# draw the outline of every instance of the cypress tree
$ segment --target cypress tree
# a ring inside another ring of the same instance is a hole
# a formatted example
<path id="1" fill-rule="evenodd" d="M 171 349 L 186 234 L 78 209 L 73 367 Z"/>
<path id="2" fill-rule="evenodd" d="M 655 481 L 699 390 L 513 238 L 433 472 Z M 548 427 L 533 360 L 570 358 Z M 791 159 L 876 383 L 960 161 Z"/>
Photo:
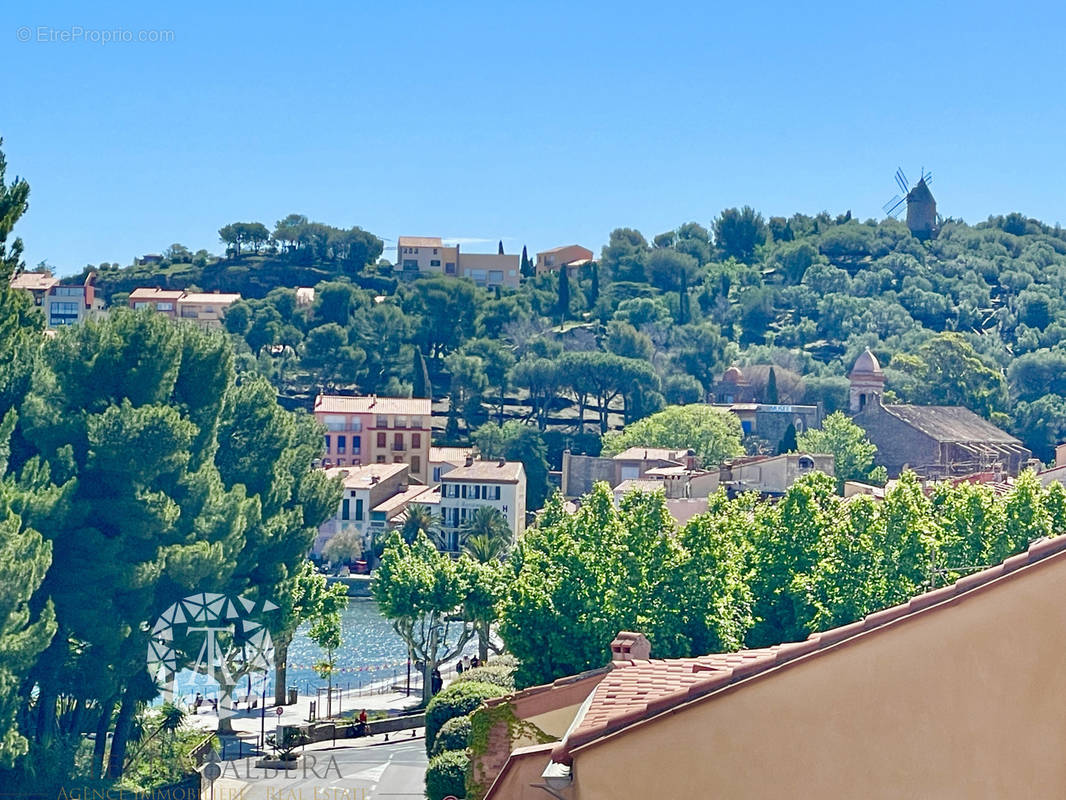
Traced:
<path id="1" fill-rule="evenodd" d="M 425 359 L 419 348 L 415 348 L 413 360 L 412 381 L 413 387 L 412 396 L 416 398 L 422 398 L 431 397 L 432 388 Z"/>
<path id="2" fill-rule="evenodd" d="M 782 454 L 797 451 L 798 447 L 796 430 L 794 424 L 790 423 L 787 427 L 778 446 L 778 454 Z"/>
<path id="3" fill-rule="evenodd" d="M 570 294 L 568 268 L 564 264 L 559 271 L 557 312 L 561 324 L 565 321 L 569 313 L 570 299 Z"/>
<path id="4" fill-rule="evenodd" d="M 500 255 L 504 255 L 504 247 L 502 241 L 502 240 L 499 241 L 498 250 L 498 254 Z"/>
<path id="5" fill-rule="evenodd" d="M 773 404 L 777 404 L 779 401 L 779 396 L 775 371 L 773 367 L 771 367 L 769 373 L 766 395 L 766 402 Z"/>
<path id="6" fill-rule="evenodd" d="M 598 265 L 595 263 L 590 263 L 587 268 L 590 272 L 591 277 L 589 290 L 587 298 L 590 307 L 595 306 L 598 300 L 599 288 Z"/>
<path id="7" fill-rule="evenodd" d="M 520 266 L 520 274 L 524 277 L 532 277 L 534 273 L 534 268 L 528 256 L 526 245 L 524 245 L 522 250 Z"/>

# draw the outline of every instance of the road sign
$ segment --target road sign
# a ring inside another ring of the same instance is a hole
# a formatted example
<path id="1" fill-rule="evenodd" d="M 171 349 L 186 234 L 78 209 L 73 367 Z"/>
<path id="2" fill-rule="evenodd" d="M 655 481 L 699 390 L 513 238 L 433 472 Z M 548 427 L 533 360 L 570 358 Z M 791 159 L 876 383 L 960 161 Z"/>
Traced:
<path id="1" fill-rule="evenodd" d="M 275 708 L 275 713 L 279 718 L 283 713 L 283 708 L 279 706 Z"/>
<path id="2" fill-rule="evenodd" d="M 216 763 L 212 762 L 205 765 L 203 772 L 204 777 L 210 782 L 212 782 L 219 778 L 221 774 L 221 767 Z"/>

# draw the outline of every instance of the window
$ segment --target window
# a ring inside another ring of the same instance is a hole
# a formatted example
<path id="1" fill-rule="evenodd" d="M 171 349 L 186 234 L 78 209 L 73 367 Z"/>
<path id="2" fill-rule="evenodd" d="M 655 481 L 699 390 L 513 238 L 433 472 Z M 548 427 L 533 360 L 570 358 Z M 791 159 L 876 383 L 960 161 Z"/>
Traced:
<path id="1" fill-rule="evenodd" d="M 346 498 L 342 500 L 341 519 L 344 520 L 350 520 L 350 500 Z"/>
<path id="2" fill-rule="evenodd" d="M 405 449 L 404 446 L 404 435 L 401 433 L 395 433 L 394 436 L 394 440 L 393 449 L 397 451 L 401 451 Z"/>
<path id="3" fill-rule="evenodd" d="M 388 419 L 386 415 L 376 415 L 376 428 L 388 428 Z"/>
<path id="4" fill-rule="evenodd" d="M 381 464 L 386 463 L 386 459 L 384 455 L 378 455 L 376 458 L 376 462 Z"/>
<path id="5" fill-rule="evenodd" d="M 421 438 L 420 433 L 413 433 L 411 439 L 411 445 L 412 449 L 417 449 L 421 447 Z"/>
<path id="6" fill-rule="evenodd" d="M 445 262 L 445 273 L 453 275 L 456 273 L 456 266 L 454 262 Z"/>
<path id="7" fill-rule="evenodd" d="M 385 448 L 387 445 L 387 434 L 383 432 L 379 432 L 377 435 L 377 448 Z"/>
<path id="8" fill-rule="evenodd" d="M 438 254 L 438 250 L 437 248 L 433 248 L 432 253 L 433 255 L 437 255 Z M 438 265 L 439 267 L 439 263 L 438 261 Z"/>
<path id="9" fill-rule="evenodd" d="M 352 449 L 351 451 L 353 455 L 357 455 L 361 453 L 361 436 L 352 436 Z"/>
<path id="10" fill-rule="evenodd" d="M 395 455 L 394 458 L 394 463 L 400 464 L 404 463 L 404 459 L 402 455 Z"/>
<path id="11" fill-rule="evenodd" d="M 142 301 L 135 301 L 133 308 L 136 310 L 142 310 L 149 307 L 150 305 L 149 303 Z"/>
<path id="12" fill-rule="evenodd" d="M 343 435 L 338 435 L 336 440 L 337 446 L 337 454 L 346 454 L 347 437 Z"/>
<path id="13" fill-rule="evenodd" d="M 498 485 L 495 486 L 494 499 L 499 501 L 501 498 L 501 487 Z"/>
<path id="14" fill-rule="evenodd" d="M 357 419 L 350 420 L 348 424 L 348 430 L 356 432 L 361 432 L 362 428 L 361 420 Z"/>
<path id="15" fill-rule="evenodd" d="M 417 260 L 413 259 L 404 259 L 402 266 L 403 270 L 418 270 L 418 264 Z"/>
<path id="16" fill-rule="evenodd" d="M 411 419 L 411 428 L 422 428 L 423 424 L 422 417 L 418 416 L 412 416 Z"/>
<path id="17" fill-rule="evenodd" d="M 498 270 L 490 270 L 488 274 L 488 283 L 491 285 L 499 285 L 503 283 L 503 272 Z"/>
<path id="18" fill-rule="evenodd" d="M 327 453 L 331 450 L 331 438 L 329 434 L 324 437 L 325 443 L 325 449 Z"/>
<path id="19" fill-rule="evenodd" d="M 394 428 L 407 428 L 407 416 L 395 416 Z"/>
<path id="20" fill-rule="evenodd" d="M 439 483 L 441 479 L 441 467 L 434 467 L 432 473 L 432 479 L 434 483 Z"/>
<path id="21" fill-rule="evenodd" d="M 463 483 L 460 487 L 460 497 L 465 499 L 467 496 L 467 485 Z"/>
<path id="22" fill-rule="evenodd" d="M 799 459 L 798 464 L 800 471 L 809 471 L 814 469 L 814 463 L 812 459 L 806 456 L 804 456 Z"/>
<path id="23" fill-rule="evenodd" d="M 440 260 L 438 259 L 432 259 L 430 262 L 430 266 L 433 267 L 439 268 L 440 266 Z"/>
<path id="24" fill-rule="evenodd" d="M 159 311 L 173 311 L 174 307 L 174 304 L 170 302 L 160 302 L 156 304 L 156 309 Z"/>
<path id="25" fill-rule="evenodd" d="M 356 499 L 355 516 L 356 521 L 363 521 L 364 517 L 364 501 L 361 499 Z"/>
<path id="26" fill-rule="evenodd" d="M 412 472 L 417 473 L 421 471 L 421 463 L 420 456 L 415 455 L 411 457 L 410 467 Z"/>

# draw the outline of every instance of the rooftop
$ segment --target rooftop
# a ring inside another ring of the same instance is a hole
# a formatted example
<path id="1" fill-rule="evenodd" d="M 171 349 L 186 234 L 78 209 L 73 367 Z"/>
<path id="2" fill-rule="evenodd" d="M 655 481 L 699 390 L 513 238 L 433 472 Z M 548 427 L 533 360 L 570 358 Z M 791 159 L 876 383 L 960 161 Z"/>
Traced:
<path id="1" fill-rule="evenodd" d="M 768 678 L 784 665 L 795 660 L 817 657 L 835 648 L 857 643 L 872 632 L 906 622 L 921 615 L 944 613 L 982 588 L 998 581 L 1016 579 L 1030 567 L 1046 559 L 1066 555 L 1066 536 L 1036 540 L 1024 551 L 995 566 L 964 577 L 952 584 L 920 595 L 903 604 L 873 613 L 854 623 L 813 634 L 805 640 L 766 648 L 683 659 L 614 661 L 615 668 L 604 677 L 591 694 L 584 714 L 580 715 L 565 738 L 553 751 L 553 761 L 571 764 L 573 750 L 627 727 L 637 724 L 695 700 L 709 700 L 720 691 L 735 684 Z"/>
<path id="2" fill-rule="evenodd" d="M 954 406 L 883 405 L 886 411 L 935 439 L 942 442 L 982 442 L 1012 445 L 1022 445 L 1018 439 L 1003 431 L 967 408 Z"/>
<path id="3" fill-rule="evenodd" d="M 471 465 L 458 467 L 440 476 L 442 481 L 467 481 L 480 482 L 485 481 L 492 482 L 515 483 L 524 477 L 524 468 L 521 462 L 503 461 L 474 461 Z"/>
<path id="4" fill-rule="evenodd" d="M 12 278 L 10 282 L 10 287 L 14 289 L 19 289 L 29 291 L 46 291 L 59 282 L 58 278 L 49 273 L 35 272 L 23 272 Z"/>
<path id="5" fill-rule="evenodd" d="M 441 237 L 404 236 L 400 236 L 397 241 L 399 247 L 444 247 Z"/>
<path id="6" fill-rule="evenodd" d="M 865 375 L 884 375 L 877 358 L 868 347 L 861 355 L 857 358 L 853 366 L 850 376 Z"/>
<path id="7" fill-rule="evenodd" d="M 395 463 L 390 464 L 369 464 L 360 466 L 327 468 L 326 472 L 331 477 L 339 476 L 343 477 L 343 484 L 345 489 L 367 489 L 376 484 L 393 477 L 408 470 L 408 465 Z"/>
<path id="8" fill-rule="evenodd" d="M 690 449 L 675 449 L 635 446 L 627 449 L 613 456 L 613 460 L 632 460 L 639 461 L 658 460 L 676 462 L 689 456 L 694 456 L 695 452 Z"/>
<path id="9" fill-rule="evenodd" d="M 387 415 L 425 416 L 427 424 L 431 413 L 431 400 L 427 398 L 397 398 L 370 396 L 318 395 L 315 400 L 314 411 L 324 413 L 367 413 Z"/>
<path id="10" fill-rule="evenodd" d="M 462 447 L 439 447 L 431 446 L 429 452 L 429 462 L 454 462 L 461 465 L 464 464 L 468 456 L 472 456 L 474 452 L 474 448 Z"/>
<path id="11" fill-rule="evenodd" d="M 168 290 L 155 287 L 141 287 L 133 290 L 129 296 L 129 301 L 146 300 L 170 300 L 177 301 L 186 294 L 183 290 Z"/>
<path id="12" fill-rule="evenodd" d="M 229 304 L 239 301 L 243 297 L 238 293 L 225 293 L 215 292 L 213 293 L 185 293 L 180 297 L 179 302 L 190 303 L 206 303 Z"/>
<path id="13" fill-rule="evenodd" d="M 385 513 L 387 521 L 391 519 L 396 515 L 405 510 L 410 503 L 425 494 L 431 491 L 429 487 L 422 485 L 411 485 L 404 490 L 388 498 L 374 507 L 372 511 Z"/>
<path id="14" fill-rule="evenodd" d="M 626 479 L 620 483 L 612 490 L 615 495 L 623 495 L 629 492 L 634 491 L 649 493 L 660 491 L 664 491 L 664 482 L 660 480 L 630 479 Z"/>

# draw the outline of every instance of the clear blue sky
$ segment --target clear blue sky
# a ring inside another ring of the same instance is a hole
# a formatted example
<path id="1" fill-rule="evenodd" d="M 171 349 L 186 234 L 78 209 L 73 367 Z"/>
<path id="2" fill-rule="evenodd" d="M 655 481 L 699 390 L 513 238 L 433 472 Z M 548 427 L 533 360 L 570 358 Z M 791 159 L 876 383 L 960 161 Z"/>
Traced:
<path id="1" fill-rule="evenodd" d="M 613 227 L 633 226 L 649 237 L 693 219 L 706 225 L 724 207 L 749 204 L 766 214 L 851 210 L 858 218 L 876 217 L 895 190 L 892 175 L 898 164 L 914 179 L 922 166 L 932 171 L 940 213 L 973 221 L 1014 210 L 1051 222 L 1066 221 L 1064 65 L 1061 43 L 1066 13 L 1060 4 L 941 3 L 508 3 L 370 2 L 152 3 L 120 1 L 108 4 L 8 3 L 0 14 L 0 56 L 6 81 L 0 127 L 10 171 L 31 181 L 30 211 L 18 227 L 30 266 L 45 259 L 65 274 L 100 261 L 130 262 L 136 254 L 161 251 L 173 242 L 219 252 L 217 229 L 232 220 L 274 222 L 292 211 L 338 226 L 359 225 L 389 240 L 408 233 L 491 240 L 468 250 L 492 249 L 502 237 L 509 252 L 579 242 L 598 250 Z M 172 30 L 170 43 L 36 41 L 76 30 Z"/>

